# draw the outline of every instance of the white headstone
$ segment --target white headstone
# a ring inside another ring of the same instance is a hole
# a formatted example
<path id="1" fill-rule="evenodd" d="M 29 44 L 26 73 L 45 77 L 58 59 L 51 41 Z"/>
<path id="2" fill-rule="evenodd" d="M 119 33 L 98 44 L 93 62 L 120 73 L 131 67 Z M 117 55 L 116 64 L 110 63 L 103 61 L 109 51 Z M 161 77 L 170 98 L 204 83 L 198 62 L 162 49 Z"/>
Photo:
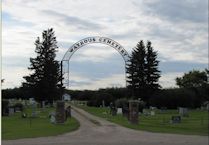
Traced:
<path id="1" fill-rule="evenodd" d="M 35 102 L 34 98 L 29 98 L 29 101 L 30 105 L 34 104 Z"/>
<path id="2" fill-rule="evenodd" d="M 153 116 L 155 115 L 155 112 L 153 111 L 151 111 L 150 115 Z"/>
<path id="3" fill-rule="evenodd" d="M 36 105 L 35 100 L 32 105 L 32 115 L 30 116 L 35 117 L 37 116 L 36 109 Z"/>
<path id="4" fill-rule="evenodd" d="M 14 113 L 14 108 L 9 108 L 9 115 L 13 115 Z"/>
<path id="5" fill-rule="evenodd" d="M 51 115 L 50 120 L 51 123 L 55 123 L 56 120 L 55 115 Z"/>
<path id="6" fill-rule="evenodd" d="M 71 96 L 69 94 L 65 93 L 62 97 L 63 100 L 66 101 L 71 101 Z"/>
<path id="7" fill-rule="evenodd" d="M 158 108 L 157 107 L 150 106 L 150 110 L 154 110 Z"/>
<path id="8" fill-rule="evenodd" d="M 118 114 L 122 114 L 122 108 L 117 108 L 117 112 Z"/>
<path id="9" fill-rule="evenodd" d="M 188 116 L 188 109 L 187 108 L 179 107 L 179 114 L 183 116 Z"/>
<path id="10" fill-rule="evenodd" d="M 42 108 L 45 108 L 45 101 L 42 101 Z"/>

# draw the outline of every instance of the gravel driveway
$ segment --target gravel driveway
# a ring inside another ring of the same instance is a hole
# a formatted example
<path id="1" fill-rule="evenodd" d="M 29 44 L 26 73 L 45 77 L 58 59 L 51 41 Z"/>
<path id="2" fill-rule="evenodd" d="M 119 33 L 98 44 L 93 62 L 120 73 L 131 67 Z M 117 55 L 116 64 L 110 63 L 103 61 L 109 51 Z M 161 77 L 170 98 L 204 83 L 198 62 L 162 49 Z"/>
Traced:
<path id="1" fill-rule="evenodd" d="M 72 132 L 61 135 L 49 137 L 45 137 L 26 139 L 10 140 L 6 140 L 2 141 L 2 145 L 208 145 L 208 137 L 206 136 L 187 135 L 165 134 L 157 133 L 153 133 L 142 131 L 136 131 L 131 129 L 125 128 L 92 115 L 78 108 L 73 108 L 72 115 L 77 118 L 81 125 L 77 131 Z"/>

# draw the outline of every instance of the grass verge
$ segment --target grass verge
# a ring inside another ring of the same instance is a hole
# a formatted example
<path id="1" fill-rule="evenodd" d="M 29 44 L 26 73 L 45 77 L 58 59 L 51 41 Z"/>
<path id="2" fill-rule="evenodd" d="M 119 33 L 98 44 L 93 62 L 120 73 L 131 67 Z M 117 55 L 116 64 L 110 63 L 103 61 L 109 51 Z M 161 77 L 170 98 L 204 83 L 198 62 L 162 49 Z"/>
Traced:
<path id="1" fill-rule="evenodd" d="M 48 117 L 49 112 L 53 111 L 55 109 L 51 108 L 47 108 L 43 110 L 39 109 L 37 110 L 38 114 L 39 117 L 33 118 L 23 118 L 21 117 L 21 113 L 15 113 L 14 115 L 7 117 L 2 117 L 2 139 L 5 140 L 9 140 L 25 138 L 45 137 L 46 136 L 53 136 L 73 131 L 79 128 L 80 125 L 78 121 L 74 118 L 70 118 L 63 124 L 52 124 L 51 125 L 50 120 Z M 31 110 L 27 108 L 27 112 L 31 112 Z"/>

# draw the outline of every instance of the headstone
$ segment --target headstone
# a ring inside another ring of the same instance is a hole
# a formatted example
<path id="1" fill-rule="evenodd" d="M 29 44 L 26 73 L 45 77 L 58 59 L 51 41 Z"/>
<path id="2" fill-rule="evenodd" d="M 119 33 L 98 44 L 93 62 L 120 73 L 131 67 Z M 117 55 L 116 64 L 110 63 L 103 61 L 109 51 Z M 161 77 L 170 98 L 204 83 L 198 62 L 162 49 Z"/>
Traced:
<path id="1" fill-rule="evenodd" d="M 105 107 L 105 102 L 106 101 L 102 100 L 102 107 Z"/>
<path id="2" fill-rule="evenodd" d="M 111 110 L 111 112 L 112 116 L 116 116 L 117 114 L 117 108 L 116 107 L 112 107 Z"/>
<path id="3" fill-rule="evenodd" d="M 9 114 L 9 101 L 7 100 L 2 100 L 2 116 L 8 116 Z"/>
<path id="4" fill-rule="evenodd" d="M 156 115 L 155 114 L 155 111 L 151 111 L 150 114 L 152 116 Z"/>
<path id="5" fill-rule="evenodd" d="M 139 114 L 137 113 L 139 113 L 138 109 L 139 105 L 139 101 L 137 100 L 131 100 L 133 101 L 129 101 L 129 119 L 130 123 L 134 124 L 138 124 L 138 118 Z"/>
<path id="6" fill-rule="evenodd" d="M 156 108 L 157 107 L 150 106 L 150 110 L 155 110 Z"/>
<path id="7" fill-rule="evenodd" d="M 122 108 L 122 110 L 123 116 L 127 117 L 128 120 L 129 118 L 129 110 L 128 106 L 125 106 L 125 104 Z"/>
<path id="8" fill-rule="evenodd" d="M 9 107 L 9 115 L 13 115 L 14 113 L 14 108 L 13 107 Z"/>
<path id="9" fill-rule="evenodd" d="M 110 106 L 110 114 L 113 116 L 117 115 L 117 109 L 113 103 L 111 101 Z"/>
<path id="10" fill-rule="evenodd" d="M 53 107 L 56 107 L 56 103 L 57 102 L 53 101 Z"/>
<path id="11" fill-rule="evenodd" d="M 29 104 L 31 105 L 35 103 L 35 102 L 34 98 L 29 98 Z"/>
<path id="12" fill-rule="evenodd" d="M 187 108 L 179 107 L 179 114 L 184 117 L 188 117 L 189 116 L 188 111 L 188 109 Z"/>
<path id="13" fill-rule="evenodd" d="M 31 117 L 37 117 L 36 109 L 36 105 L 35 101 L 33 101 L 32 108 L 32 112 Z"/>
<path id="14" fill-rule="evenodd" d="M 171 121 L 171 123 L 181 123 L 181 116 L 172 116 Z"/>
<path id="15" fill-rule="evenodd" d="M 63 101 L 71 101 L 71 96 L 69 94 L 65 93 L 65 95 L 64 93 L 62 97 Z"/>
<path id="16" fill-rule="evenodd" d="M 148 117 L 149 113 L 147 110 L 143 109 L 142 112 L 146 117 L 147 115 Z"/>
<path id="17" fill-rule="evenodd" d="M 27 106 L 27 100 L 24 100 L 23 102 L 24 106 Z"/>
<path id="18" fill-rule="evenodd" d="M 60 124 L 58 123 L 64 123 L 66 119 L 65 116 L 66 118 L 65 111 L 65 105 L 64 101 L 57 101 L 56 110 L 56 123 Z"/>
<path id="19" fill-rule="evenodd" d="M 118 114 L 122 114 L 122 108 L 117 108 L 117 112 Z"/>
<path id="20" fill-rule="evenodd" d="M 51 115 L 50 118 L 50 122 L 54 124 L 55 122 L 56 124 L 56 120 L 55 115 Z"/>
<path id="21" fill-rule="evenodd" d="M 45 108 L 45 101 L 42 101 L 42 108 Z"/>

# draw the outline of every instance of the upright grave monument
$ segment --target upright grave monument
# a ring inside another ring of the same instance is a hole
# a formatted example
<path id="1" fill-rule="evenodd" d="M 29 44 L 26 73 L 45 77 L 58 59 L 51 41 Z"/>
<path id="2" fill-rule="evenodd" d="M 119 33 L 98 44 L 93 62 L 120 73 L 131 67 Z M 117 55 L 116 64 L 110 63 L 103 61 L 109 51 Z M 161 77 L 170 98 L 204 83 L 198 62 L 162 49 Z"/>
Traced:
<path id="1" fill-rule="evenodd" d="M 189 117 L 189 115 L 188 108 L 180 107 L 179 108 L 179 114 L 184 117 Z"/>
<path id="2" fill-rule="evenodd" d="M 57 101 L 56 108 L 56 123 L 60 124 L 61 122 L 61 124 L 65 122 L 66 118 L 65 120 L 66 117 L 65 112 L 65 102 L 63 101 Z"/>
<path id="3" fill-rule="evenodd" d="M 133 100 L 129 101 L 129 119 L 130 123 L 134 124 L 138 124 L 139 118 L 138 120 L 139 112 L 139 108 L 138 110 L 139 106 L 139 101 L 137 100 Z"/>

